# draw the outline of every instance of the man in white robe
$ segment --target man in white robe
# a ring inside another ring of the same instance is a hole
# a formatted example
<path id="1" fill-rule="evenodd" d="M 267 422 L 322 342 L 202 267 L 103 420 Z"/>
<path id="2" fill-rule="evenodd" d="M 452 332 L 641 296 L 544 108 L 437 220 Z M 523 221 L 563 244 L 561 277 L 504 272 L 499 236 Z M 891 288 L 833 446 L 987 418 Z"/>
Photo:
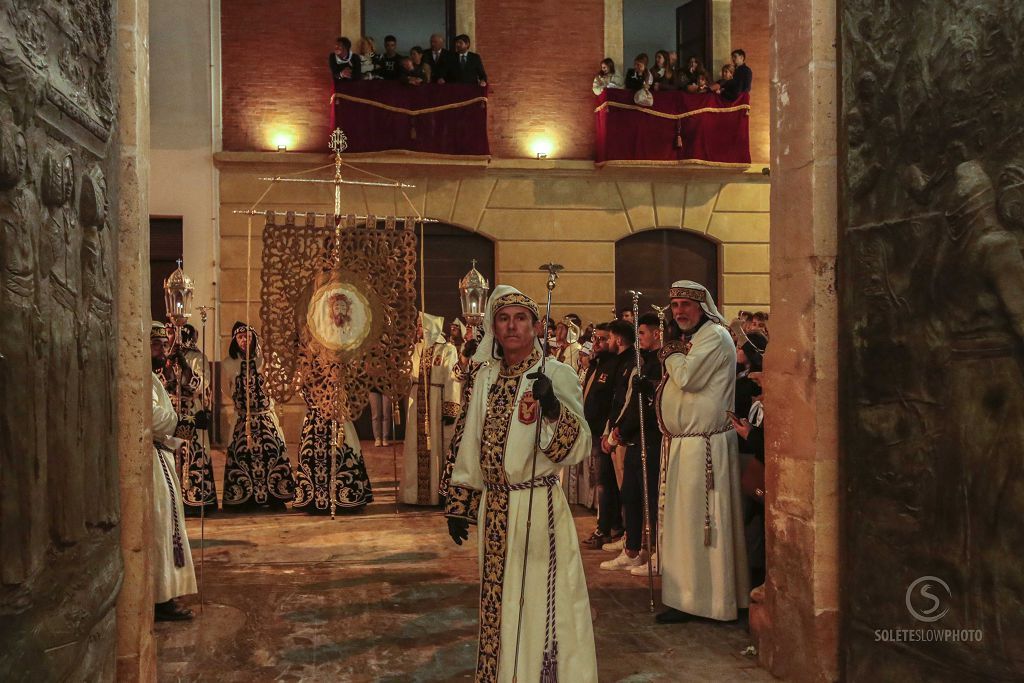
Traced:
<path id="1" fill-rule="evenodd" d="M 657 615 L 658 623 L 678 623 L 697 617 L 728 621 L 736 619 L 738 610 L 749 605 L 749 576 L 745 546 L 737 437 L 726 412 L 734 409 L 736 354 L 734 343 L 706 287 L 691 281 L 678 281 L 670 288 L 671 312 L 684 337 L 665 344 L 660 353 L 665 372 L 657 403 L 659 423 L 663 433 L 661 492 L 665 517 L 659 529 L 659 558 L 663 575 L 662 602 L 669 609 Z"/>
<path id="2" fill-rule="evenodd" d="M 187 620 L 193 616 L 191 611 L 178 605 L 173 599 L 197 592 L 193 562 L 185 524 L 183 503 L 175 471 L 174 450 L 183 443 L 173 435 L 178 423 L 178 417 L 160 378 L 152 373 L 152 404 L 153 416 L 152 435 L 154 447 L 153 488 L 154 515 L 153 520 L 154 544 L 153 562 L 155 615 L 156 621 Z M 166 347 L 166 337 L 161 324 L 155 322 L 151 334 L 151 352 L 155 366 L 163 361 L 163 354 Z"/>
<path id="3" fill-rule="evenodd" d="M 575 370 L 551 358 L 540 374 L 542 350 L 536 340 L 539 316 L 536 303 L 510 286 L 496 286 L 488 302 L 484 336 L 474 359 L 483 364 L 477 372 L 446 504 L 450 535 L 459 544 L 468 538 L 468 525 L 478 523 L 481 575 L 479 640 L 476 681 L 485 683 L 518 680 L 597 682 L 597 667 L 589 598 L 572 514 L 558 481 L 560 469 L 582 461 L 590 451 L 590 433 L 583 415 L 581 392 Z M 525 583 L 523 577 L 529 519 L 532 523 Z M 520 594 L 524 596 L 520 628 Z"/>
<path id="4" fill-rule="evenodd" d="M 404 466 L 399 488 L 399 498 L 402 503 L 414 505 L 438 505 L 440 501 L 438 490 L 446 450 L 453 433 L 453 425 L 459 413 L 460 389 L 454 385 L 452 370 L 459 360 L 455 346 L 445 340 L 443 318 L 421 312 L 420 317 L 421 338 L 414 348 L 412 360 L 413 385 L 407 405 L 405 441 L 403 447 Z"/>

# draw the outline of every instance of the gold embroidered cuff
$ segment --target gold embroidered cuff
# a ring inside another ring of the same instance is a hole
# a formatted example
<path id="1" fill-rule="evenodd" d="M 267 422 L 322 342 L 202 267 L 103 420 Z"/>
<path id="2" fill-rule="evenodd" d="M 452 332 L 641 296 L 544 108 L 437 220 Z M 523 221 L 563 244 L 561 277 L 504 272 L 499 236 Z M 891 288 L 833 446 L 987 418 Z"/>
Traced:
<path id="1" fill-rule="evenodd" d="M 449 517 L 465 519 L 472 524 L 477 524 L 482 494 L 483 492 L 453 484 L 448 487 L 445 510 L 445 516 Z"/>
<path id="2" fill-rule="evenodd" d="M 453 402 L 444 402 L 442 408 L 443 417 L 458 418 L 460 411 L 460 404 Z"/>
<path id="3" fill-rule="evenodd" d="M 568 457 L 581 431 L 580 420 L 563 405 L 555 428 L 555 432 L 549 445 L 543 449 L 544 454 L 554 463 L 559 463 Z"/>
<path id="4" fill-rule="evenodd" d="M 685 355 L 688 353 L 690 344 L 677 340 L 666 343 L 659 352 L 659 359 L 662 363 L 670 356 L 676 353 L 681 353 Z"/>

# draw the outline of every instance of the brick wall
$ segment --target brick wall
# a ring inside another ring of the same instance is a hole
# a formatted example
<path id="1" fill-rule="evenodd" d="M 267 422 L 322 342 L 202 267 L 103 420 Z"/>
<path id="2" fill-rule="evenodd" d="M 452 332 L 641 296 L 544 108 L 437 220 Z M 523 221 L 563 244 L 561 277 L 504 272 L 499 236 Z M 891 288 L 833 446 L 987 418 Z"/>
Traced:
<path id="1" fill-rule="evenodd" d="M 547 136 L 554 144 L 553 158 L 593 159 L 594 116 L 589 84 L 595 66 L 604 55 L 604 0 L 568 0 L 540 3 L 535 0 L 476 0 L 476 42 L 472 50 L 482 53 L 492 88 L 490 104 L 490 140 L 494 157 L 532 157 L 531 145 L 537 137 Z M 305 0 L 297 3 L 284 0 L 222 0 L 223 103 L 224 145 L 225 150 L 274 150 L 276 134 L 285 134 L 290 150 L 324 150 L 329 132 L 329 98 L 331 90 L 326 61 L 340 25 L 340 0 Z M 767 0 L 732 0 L 732 45 L 745 49 L 755 74 L 751 118 L 751 155 L 756 162 L 769 160 L 769 17 Z M 350 29 L 346 33 L 354 40 L 359 31 Z"/>
<path id="2" fill-rule="evenodd" d="M 593 159 L 594 143 L 593 99 L 589 90 L 592 73 L 604 55 L 604 0 L 562 0 L 542 3 L 535 0 L 476 0 L 476 48 L 483 56 L 492 88 L 490 103 L 490 138 L 492 155 L 499 157 L 519 157 L 531 155 L 530 147 L 534 137 L 545 134 L 554 140 L 553 158 Z"/>
<path id="3" fill-rule="evenodd" d="M 768 0 L 732 0 L 731 9 L 732 49 L 741 48 L 747 53 L 747 63 L 755 73 L 751 95 L 750 135 L 751 159 L 755 162 L 769 162 L 770 118 L 769 85 L 770 81 L 770 14 Z"/>
<path id="4" fill-rule="evenodd" d="M 336 39 L 340 22 L 340 2 L 336 0 L 221 0 L 223 109 L 223 145 L 225 150 L 266 150 L 275 148 L 275 136 L 283 134 L 289 139 L 288 150 L 314 151 L 326 149 L 329 133 L 329 99 L 332 89 L 327 60 Z"/>

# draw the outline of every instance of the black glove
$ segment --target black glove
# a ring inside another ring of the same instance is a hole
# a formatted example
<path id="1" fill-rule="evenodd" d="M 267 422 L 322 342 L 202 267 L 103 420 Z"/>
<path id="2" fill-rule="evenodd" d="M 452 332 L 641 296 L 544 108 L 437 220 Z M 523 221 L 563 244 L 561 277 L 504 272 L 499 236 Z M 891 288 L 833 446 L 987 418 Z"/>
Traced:
<path id="1" fill-rule="evenodd" d="M 479 343 L 476 339 L 470 339 L 465 342 L 463 346 L 462 352 L 462 356 L 468 358 L 472 358 L 478 349 Z"/>
<path id="2" fill-rule="evenodd" d="M 454 424 L 457 418 L 450 416 L 443 416 L 442 419 L 443 425 L 450 426 Z"/>
<path id="3" fill-rule="evenodd" d="M 527 374 L 527 378 L 535 380 L 532 389 L 533 397 L 540 403 L 544 417 L 550 420 L 554 420 L 558 418 L 561 410 L 561 404 L 555 395 L 552 382 L 547 376 L 539 372 Z"/>
<path id="4" fill-rule="evenodd" d="M 209 430 L 211 422 L 211 414 L 209 410 L 201 410 L 195 414 L 194 421 L 196 429 Z"/>
<path id="5" fill-rule="evenodd" d="M 634 393 L 638 392 L 649 398 L 653 397 L 654 393 L 656 392 L 656 388 L 651 380 L 642 375 L 634 375 L 632 379 L 632 389 Z"/>
<path id="6" fill-rule="evenodd" d="M 447 521 L 449 534 L 455 544 L 461 546 L 463 541 L 468 540 L 469 534 L 469 521 L 462 518 L 447 517 Z"/>

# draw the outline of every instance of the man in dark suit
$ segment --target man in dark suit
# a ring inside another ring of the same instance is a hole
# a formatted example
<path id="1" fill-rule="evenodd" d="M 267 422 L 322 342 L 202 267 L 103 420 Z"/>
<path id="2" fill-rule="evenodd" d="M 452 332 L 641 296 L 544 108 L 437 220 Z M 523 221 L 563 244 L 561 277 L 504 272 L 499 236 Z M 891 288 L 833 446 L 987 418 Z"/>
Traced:
<path id="1" fill-rule="evenodd" d="M 431 78 L 431 82 L 441 83 L 445 83 L 453 66 L 454 56 L 450 51 L 444 48 L 444 40 L 441 35 L 435 33 L 430 38 L 430 51 L 423 56 L 423 63 L 429 66 Z"/>
<path id="2" fill-rule="evenodd" d="M 455 38 L 456 54 L 454 64 L 448 75 L 448 81 L 453 83 L 474 84 L 486 87 L 487 78 L 480 55 L 469 51 L 470 40 L 467 34 L 461 34 Z"/>
<path id="3" fill-rule="evenodd" d="M 736 49 L 731 54 L 732 61 L 735 68 L 734 80 L 736 81 L 735 87 L 738 92 L 750 92 L 752 85 L 752 70 L 745 63 L 745 52 L 741 49 Z"/>

